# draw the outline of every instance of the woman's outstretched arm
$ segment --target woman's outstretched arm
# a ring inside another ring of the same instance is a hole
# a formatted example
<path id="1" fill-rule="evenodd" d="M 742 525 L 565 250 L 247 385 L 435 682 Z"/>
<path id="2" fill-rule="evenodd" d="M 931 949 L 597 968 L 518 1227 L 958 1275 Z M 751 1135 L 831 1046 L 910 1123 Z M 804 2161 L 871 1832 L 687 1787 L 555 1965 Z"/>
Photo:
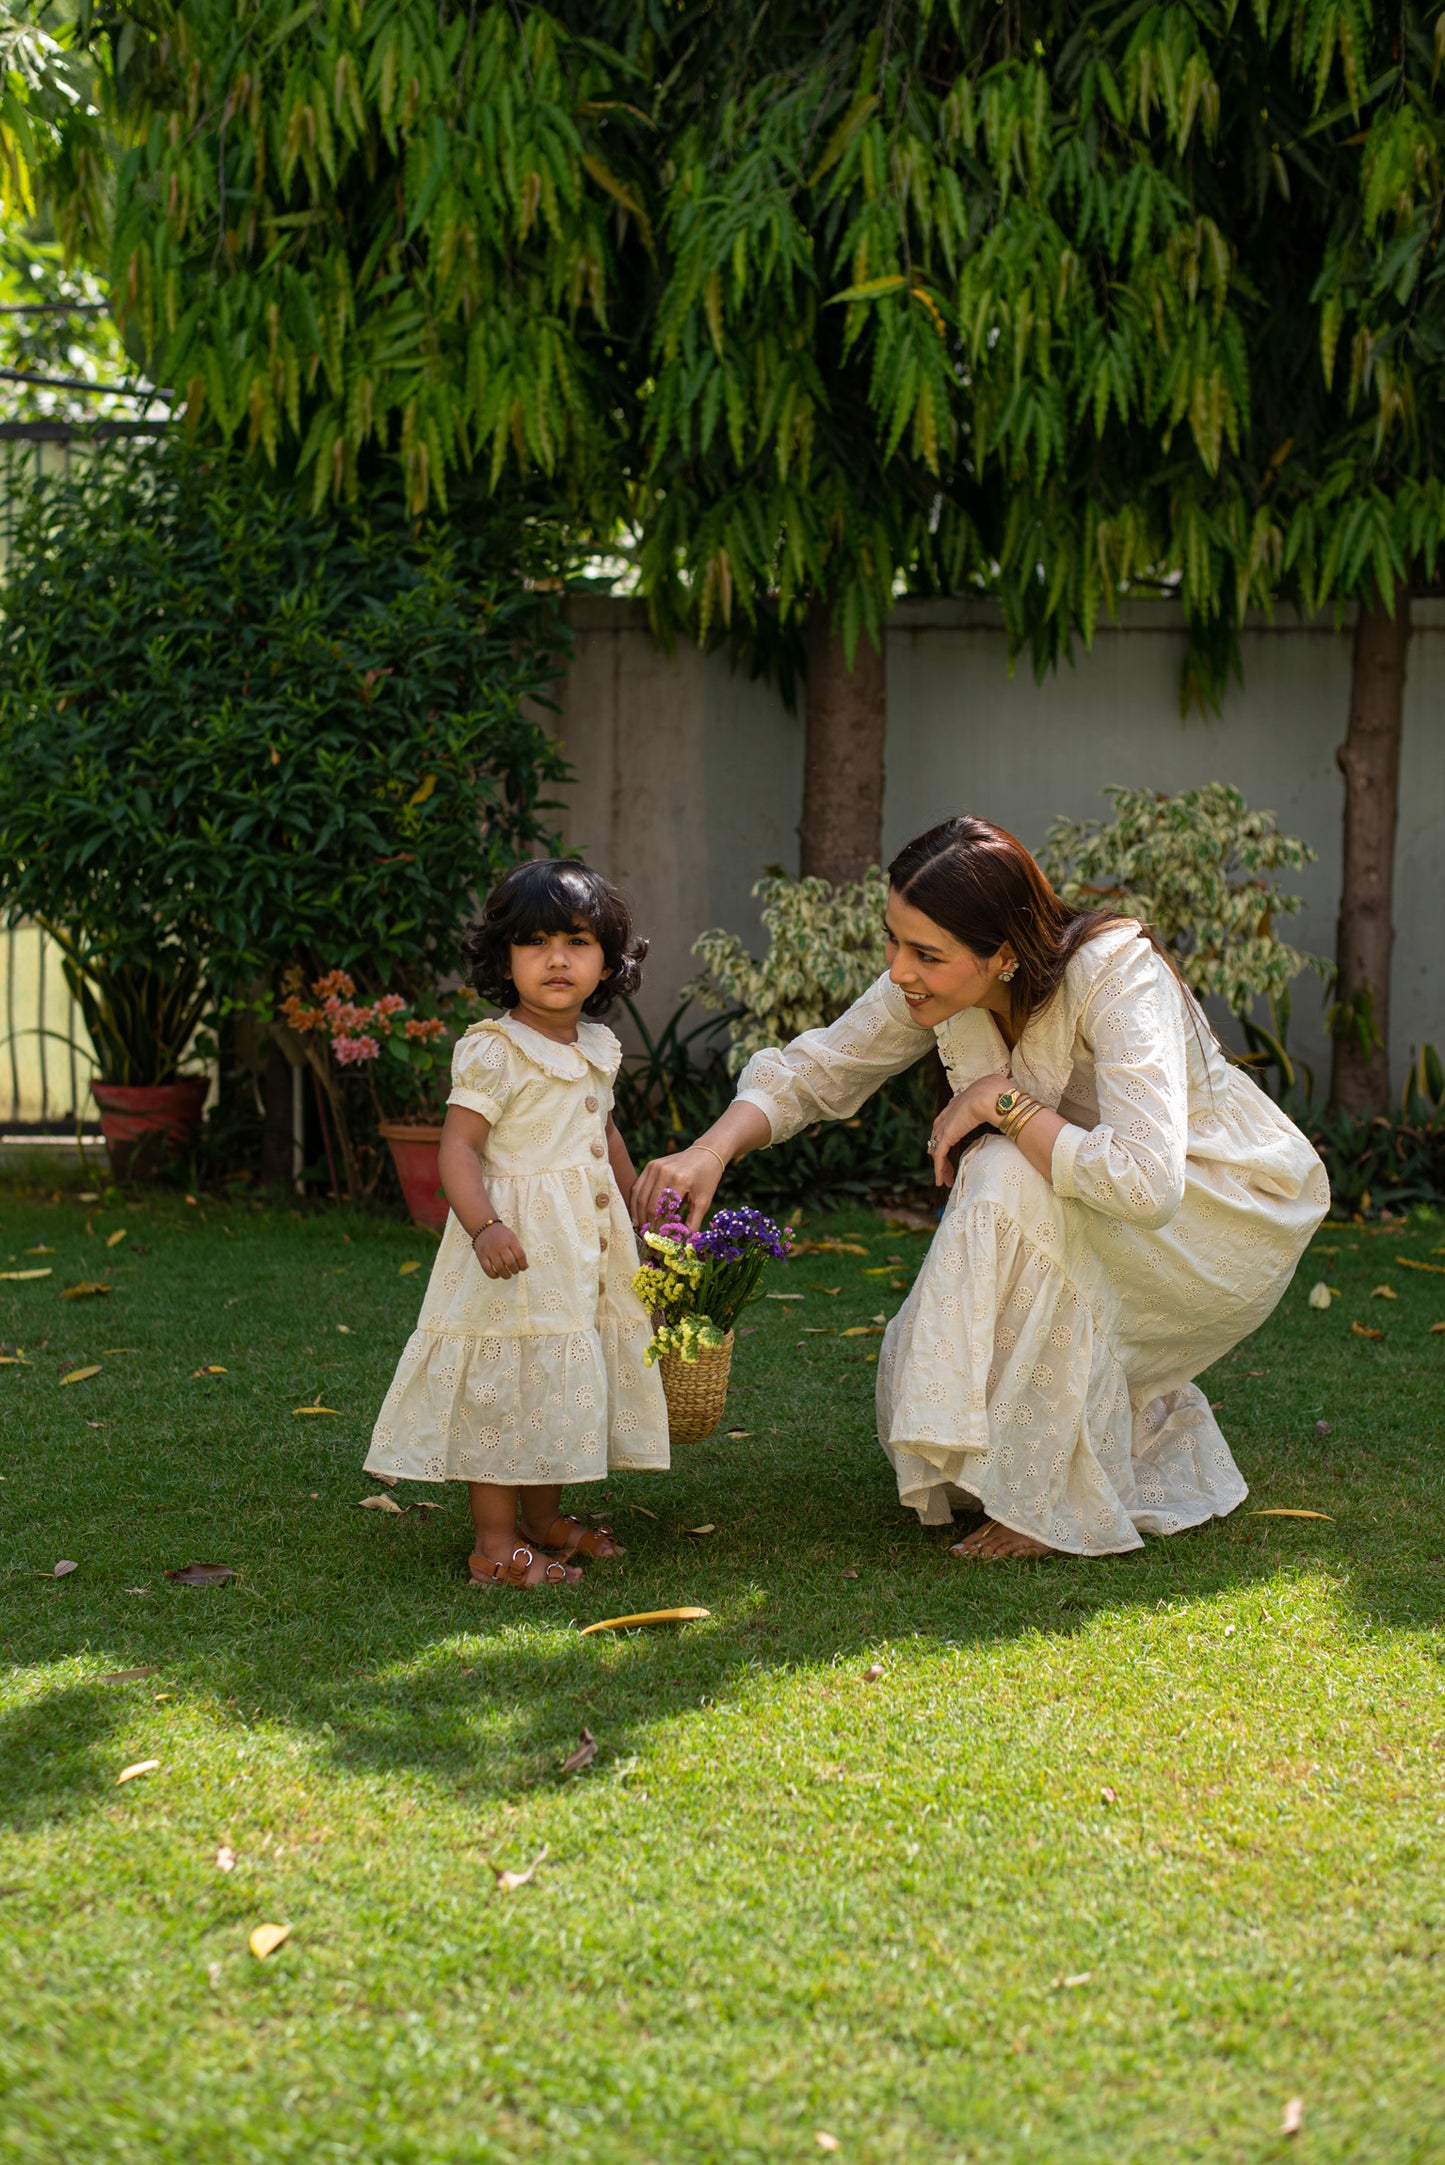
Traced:
<path id="1" fill-rule="evenodd" d="M 771 1139 L 770 1123 L 760 1108 L 748 1102 L 734 1101 L 721 1118 L 686 1150 L 649 1162 L 638 1178 L 632 1192 L 633 1223 L 642 1227 L 656 1214 L 658 1198 L 665 1189 L 681 1196 L 689 1226 L 699 1229 L 728 1164 L 752 1150 L 767 1146 Z"/>

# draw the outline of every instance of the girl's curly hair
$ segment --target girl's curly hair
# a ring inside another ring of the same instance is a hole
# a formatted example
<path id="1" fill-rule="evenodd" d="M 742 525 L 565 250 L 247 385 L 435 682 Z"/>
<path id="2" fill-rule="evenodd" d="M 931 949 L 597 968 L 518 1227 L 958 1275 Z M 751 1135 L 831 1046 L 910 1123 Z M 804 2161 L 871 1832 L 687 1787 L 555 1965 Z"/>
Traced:
<path id="1" fill-rule="evenodd" d="M 584 1004 L 583 1013 L 594 1017 L 604 1015 L 617 999 L 636 993 L 649 943 L 635 936 L 629 907 L 617 887 L 580 861 L 544 859 L 520 863 L 504 876 L 486 899 L 481 919 L 467 927 L 461 943 L 471 985 L 483 998 L 508 1009 L 516 1006 L 519 996 L 510 974 L 510 949 L 543 934 L 569 932 L 584 924 L 603 947 L 607 974 Z"/>

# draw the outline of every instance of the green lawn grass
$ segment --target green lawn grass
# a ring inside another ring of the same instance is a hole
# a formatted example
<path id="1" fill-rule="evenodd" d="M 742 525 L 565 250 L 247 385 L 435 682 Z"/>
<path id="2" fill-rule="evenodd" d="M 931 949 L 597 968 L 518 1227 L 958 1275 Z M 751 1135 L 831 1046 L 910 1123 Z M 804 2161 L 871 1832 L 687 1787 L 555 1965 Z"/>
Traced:
<path id="1" fill-rule="evenodd" d="M 204 1202 L 40 1199 L 0 1193 L 0 1269 L 51 1268 L 50 1279 L 0 1283 L 0 1336 L 29 1363 L 0 1367 L 0 1598 L 7 1669 L 0 1706 L 0 2158 L 71 2165 L 360 2160 L 746 2161 L 820 2157 L 820 2132 L 852 2160 L 1381 2160 L 1445 2159 L 1442 1592 L 1445 1563 L 1445 1279 L 1395 1261 L 1445 1266 L 1445 1221 L 1325 1230 L 1273 1323 L 1208 1379 L 1253 1496 L 1234 1518 L 1115 1561 L 962 1566 L 900 1510 L 872 1429 L 873 1340 L 835 1334 L 895 1307 L 925 1244 L 860 1211 L 804 1227 L 866 1240 L 868 1257 L 809 1256 L 773 1270 L 754 1333 L 740 1342 L 726 1437 L 679 1451 L 672 1475 L 619 1477 L 607 1505 L 630 1553 L 559 1595 L 470 1590 L 463 1493 L 402 1518 L 358 1509 L 368 1426 L 415 1313 L 432 1242 L 398 1223 Z M 587 1620 L 686 1601 L 708 1606 L 707 1623 L 580 1639 Z M 235 1567 L 229 1587 L 177 1588 L 163 1574 L 196 1559 Z M 291 1939 L 264 1963 L 246 1945 L 257 1922 L 289 1923 Z M 600 1745 L 589 1770 L 558 1772 L 585 1723 Z M 490 1863 L 521 1868 L 546 1851 L 529 1885 L 497 1893 Z M 1345 1295 L 1323 1314 L 1305 1296 L 1329 1274 Z M 113 1293 L 66 1302 L 65 1286 L 108 1278 Z M 1320 1521 L 1246 1515 L 1270 1506 L 1326 1511 Z M 122 1767 L 152 1757 L 158 1770 L 118 1787 Z"/>

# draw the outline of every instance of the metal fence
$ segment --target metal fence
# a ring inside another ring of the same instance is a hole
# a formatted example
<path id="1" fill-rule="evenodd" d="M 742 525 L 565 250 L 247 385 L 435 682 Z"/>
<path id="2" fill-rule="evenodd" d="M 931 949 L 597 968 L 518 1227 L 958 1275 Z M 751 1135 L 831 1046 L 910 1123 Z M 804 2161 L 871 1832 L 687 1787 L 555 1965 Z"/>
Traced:
<path id="1" fill-rule="evenodd" d="M 3 1021 L 3 1040 L 0 1044 L 0 1131 L 58 1132 L 95 1124 L 96 1113 L 88 1088 L 97 1067 L 81 1012 L 65 980 L 57 947 L 39 927 L 24 924 L 0 933 L 0 1017 Z"/>

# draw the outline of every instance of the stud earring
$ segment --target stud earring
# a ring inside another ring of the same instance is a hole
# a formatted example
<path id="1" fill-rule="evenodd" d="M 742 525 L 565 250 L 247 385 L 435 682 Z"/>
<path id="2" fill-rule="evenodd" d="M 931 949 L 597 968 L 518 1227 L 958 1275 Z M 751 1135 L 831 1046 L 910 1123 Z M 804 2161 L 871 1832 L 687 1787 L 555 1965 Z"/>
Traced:
<path id="1" fill-rule="evenodd" d="M 1012 982 L 1016 973 L 1017 964 L 999 972 L 1001 983 L 1008 984 Z"/>

